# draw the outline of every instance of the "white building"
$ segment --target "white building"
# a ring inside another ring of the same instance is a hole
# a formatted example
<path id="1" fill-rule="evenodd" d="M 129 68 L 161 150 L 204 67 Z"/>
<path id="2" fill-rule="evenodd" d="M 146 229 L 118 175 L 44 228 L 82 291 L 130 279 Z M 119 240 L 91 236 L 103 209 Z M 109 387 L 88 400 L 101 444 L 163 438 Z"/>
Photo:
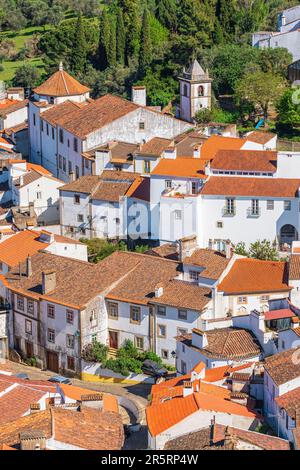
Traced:
<path id="1" fill-rule="evenodd" d="M 147 107 L 108 94 L 94 101 L 89 99 L 89 89 L 83 86 L 66 73 L 60 65 L 60 69 L 43 84 L 34 90 L 34 98 L 29 105 L 29 122 L 30 152 L 32 161 L 44 166 L 55 175 L 67 182 L 70 174 L 74 173 L 76 177 L 93 174 L 93 161 L 86 153 L 100 146 L 116 140 L 134 144 L 141 144 L 154 137 L 172 138 L 191 128 L 189 124 Z"/>
<path id="2" fill-rule="evenodd" d="M 286 48 L 293 56 L 294 61 L 300 60 L 300 50 L 299 46 L 300 38 L 300 33 L 299 29 L 300 23 L 300 7 L 299 5 L 283 11 L 278 16 L 278 30 L 275 32 L 257 32 L 252 35 L 252 44 L 254 47 L 265 48 Z"/>

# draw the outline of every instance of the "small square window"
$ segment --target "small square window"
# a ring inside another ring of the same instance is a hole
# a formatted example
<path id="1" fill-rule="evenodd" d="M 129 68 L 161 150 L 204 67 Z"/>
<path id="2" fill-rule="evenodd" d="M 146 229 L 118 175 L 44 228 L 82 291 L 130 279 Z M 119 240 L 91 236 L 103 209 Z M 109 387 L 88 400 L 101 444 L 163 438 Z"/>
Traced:
<path id="1" fill-rule="evenodd" d="M 94 308 L 91 312 L 90 319 L 90 324 L 91 328 L 95 328 L 96 327 L 98 322 L 97 321 L 97 314 L 95 309 Z"/>
<path id="2" fill-rule="evenodd" d="M 274 210 L 274 201 L 272 200 L 268 200 L 267 203 L 267 210 Z"/>
<path id="3" fill-rule="evenodd" d="M 159 324 L 158 326 L 157 324 L 157 333 L 158 337 L 165 338 L 166 338 L 166 334 L 167 330 L 166 325 Z"/>
<path id="4" fill-rule="evenodd" d="M 18 310 L 24 311 L 24 297 L 18 295 L 17 298 L 17 306 Z"/>
<path id="5" fill-rule="evenodd" d="M 55 331 L 52 329 L 48 329 L 48 335 L 47 333 L 48 341 L 48 342 L 55 343 Z"/>
<path id="6" fill-rule="evenodd" d="M 162 349 L 161 352 L 161 356 L 163 360 L 168 360 L 169 358 L 169 351 L 164 349 Z"/>
<path id="7" fill-rule="evenodd" d="M 74 195 L 74 204 L 80 204 L 80 195 Z"/>
<path id="8" fill-rule="evenodd" d="M 223 227 L 223 222 L 219 221 L 217 221 L 217 228 L 218 228 L 222 229 Z"/>
<path id="9" fill-rule="evenodd" d="M 199 273 L 196 271 L 189 271 L 189 277 L 191 281 L 198 281 L 199 279 Z"/>
<path id="10" fill-rule="evenodd" d="M 140 130 L 144 130 L 145 128 L 145 122 L 140 122 L 139 124 L 139 128 Z"/>
<path id="11" fill-rule="evenodd" d="M 166 180 L 165 183 L 165 189 L 168 190 L 172 189 L 172 180 Z"/>
<path id="12" fill-rule="evenodd" d="M 76 338 L 72 335 L 66 335 L 66 344 L 67 348 L 72 349 L 74 349 L 75 339 Z"/>
<path id="13" fill-rule="evenodd" d="M 166 307 L 164 306 L 158 306 L 157 309 L 157 314 L 161 316 L 166 316 Z"/>
<path id="14" fill-rule="evenodd" d="M 287 211 L 291 211 L 291 201 L 284 201 L 284 210 Z"/>
<path id="15" fill-rule="evenodd" d="M 175 210 L 175 220 L 182 220 L 182 211 L 180 210 Z"/>
<path id="16" fill-rule="evenodd" d="M 54 305 L 48 304 L 47 306 L 47 310 L 48 318 L 55 319 L 55 309 Z"/>
<path id="17" fill-rule="evenodd" d="M 77 221 L 81 223 L 84 221 L 84 216 L 82 214 L 78 214 L 77 217 Z"/>
<path id="18" fill-rule="evenodd" d="M 108 316 L 113 319 L 118 319 L 118 305 L 117 303 L 109 302 L 108 305 Z"/>
<path id="19" fill-rule="evenodd" d="M 74 320 L 74 312 L 71 310 L 67 310 L 66 313 L 66 320 L 68 324 L 73 324 Z"/>
<path id="20" fill-rule="evenodd" d="M 139 336 L 136 336 L 135 339 L 135 344 L 136 348 L 140 350 L 144 350 L 144 338 Z"/>
<path id="21" fill-rule="evenodd" d="M 248 300 L 246 296 L 241 296 L 237 298 L 237 303 L 240 304 L 247 304 Z"/>
<path id="22" fill-rule="evenodd" d="M 178 312 L 178 318 L 182 320 L 187 320 L 187 310 L 179 309 Z"/>
<path id="23" fill-rule="evenodd" d="M 32 332 L 32 323 L 31 321 L 26 319 L 25 324 L 25 328 L 26 334 L 30 334 L 31 336 Z"/>

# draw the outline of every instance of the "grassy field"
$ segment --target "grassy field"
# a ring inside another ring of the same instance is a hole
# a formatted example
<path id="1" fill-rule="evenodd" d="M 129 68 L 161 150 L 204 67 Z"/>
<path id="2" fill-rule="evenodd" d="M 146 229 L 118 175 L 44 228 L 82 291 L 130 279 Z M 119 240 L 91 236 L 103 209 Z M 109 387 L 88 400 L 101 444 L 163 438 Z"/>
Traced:
<path id="1" fill-rule="evenodd" d="M 23 48 L 26 42 L 36 34 L 42 34 L 51 28 L 49 26 L 43 27 L 34 26 L 36 27 L 29 27 L 19 31 L 20 32 L 9 31 L 5 31 L 0 33 L 0 41 L 3 39 L 9 39 L 15 41 L 16 51 L 19 52 Z M 11 81 L 16 71 L 24 62 L 29 63 L 39 68 L 42 74 L 43 70 L 43 62 L 41 58 L 36 57 L 36 58 L 21 60 L 5 60 L 1 63 L 5 70 L 0 71 L 0 80 Z"/>

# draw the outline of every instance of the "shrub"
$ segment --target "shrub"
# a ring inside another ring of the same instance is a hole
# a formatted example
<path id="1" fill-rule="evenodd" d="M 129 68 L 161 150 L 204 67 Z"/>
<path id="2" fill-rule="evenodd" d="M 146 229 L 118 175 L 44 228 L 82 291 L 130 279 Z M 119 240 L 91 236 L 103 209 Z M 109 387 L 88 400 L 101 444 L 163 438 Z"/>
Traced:
<path id="1" fill-rule="evenodd" d="M 123 376 L 127 376 L 131 373 L 129 372 L 137 373 L 141 373 L 141 363 L 137 360 L 132 358 L 120 357 L 122 358 L 113 359 L 109 359 L 103 363 L 103 367 L 104 367 L 113 371 L 122 374 Z"/>
<path id="2" fill-rule="evenodd" d="M 160 365 L 162 365 L 162 360 L 156 353 L 149 351 L 143 351 L 145 352 L 139 353 L 139 359 L 142 363 L 143 362 L 146 360 L 150 360 L 155 362 L 159 364 Z"/>
<path id="3" fill-rule="evenodd" d="M 27 358 L 25 361 L 25 363 L 29 366 L 33 367 L 37 367 L 37 359 L 34 357 L 30 357 L 32 358 Z"/>
<path id="4" fill-rule="evenodd" d="M 98 362 L 102 363 L 107 360 L 108 347 L 98 342 L 94 342 L 85 346 L 82 351 L 82 358 L 87 362 Z"/>
<path id="5" fill-rule="evenodd" d="M 117 358 L 137 358 L 139 354 L 138 349 L 134 346 L 133 342 L 129 340 L 125 340 L 122 347 L 117 351 Z"/>

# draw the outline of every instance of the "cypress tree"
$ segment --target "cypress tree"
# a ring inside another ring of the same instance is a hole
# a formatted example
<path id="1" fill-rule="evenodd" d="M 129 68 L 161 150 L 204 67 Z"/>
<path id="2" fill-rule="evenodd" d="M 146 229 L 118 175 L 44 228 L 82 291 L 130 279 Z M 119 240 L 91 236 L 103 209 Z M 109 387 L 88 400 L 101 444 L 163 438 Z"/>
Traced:
<path id="1" fill-rule="evenodd" d="M 136 0 L 118 0 L 119 6 L 123 12 L 124 21 L 126 36 L 126 47 L 125 54 L 127 63 L 129 62 L 130 58 L 134 58 L 138 57 L 139 49 L 139 31 L 140 27 L 139 20 L 139 2 Z"/>
<path id="2" fill-rule="evenodd" d="M 140 45 L 139 62 L 139 70 L 141 74 L 144 74 L 147 68 L 150 64 L 152 59 L 152 47 L 151 40 L 150 21 L 150 17 L 148 9 L 145 9 L 144 11 L 142 24 Z"/>
<path id="3" fill-rule="evenodd" d="M 75 31 L 73 49 L 71 52 L 70 64 L 73 72 L 76 74 L 83 72 L 86 64 L 87 54 L 87 48 L 84 29 L 83 23 L 83 19 L 81 13 L 80 13 L 77 20 L 75 27 Z"/>
<path id="4" fill-rule="evenodd" d="M 100 24 L 99 46 L 98 50 L 99 64 L 100 70 L 104 70 L 108 67 L 109 63 L 110 36 L 110 23 L 108 15 L 105 9 L 101 15 Z"/>
<path id="5" fill-rule="evenodd" d="M 159 21 L 167 28 L 172 31 L 175 32 L 177 27 L 177 9 L 176 0 L 156 0 L 157 5 L 156 8 L 156 16 Z"/>
<path id="6" fill-rule="evenodd" d="M 110 36 L 109 41 L 108 60 L 108 65 L 111 66 L 115 66 L 116 64 L 116 24 L 115 19 L 116 18 L 112 17 L 110 23 Z"/>
<path id="7" fill-rule="evenodd" d="M 123 13 L 121 9 L 118 9 L 117 20 L 116 42 L 116 57 L 118 62 L 122 65 L 124 65 L 125 61 L 126 36 L 124 22 Z"/>

